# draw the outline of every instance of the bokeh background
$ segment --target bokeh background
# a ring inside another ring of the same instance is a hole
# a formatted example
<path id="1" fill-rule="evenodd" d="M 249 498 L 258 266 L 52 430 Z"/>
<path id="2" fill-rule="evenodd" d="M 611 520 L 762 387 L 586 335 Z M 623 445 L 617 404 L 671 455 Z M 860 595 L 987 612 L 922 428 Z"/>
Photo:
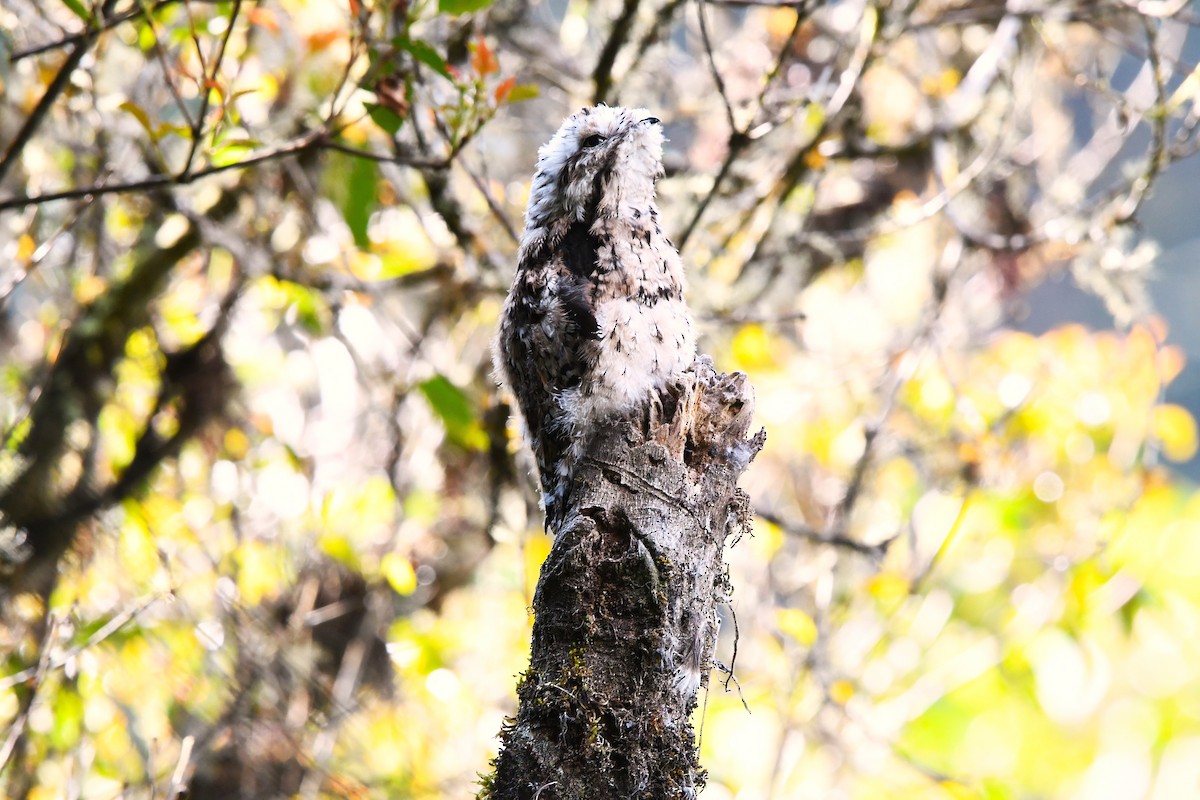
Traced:
<path id="1" fill-rule="evenodd" d="M 548 546 L 518 425 L 491 377 L 489 346 L 511 274 L 537 148 L 578 106 L 601 101 L 652 108 L 671 138 L 659 206 L 686 263 L 702 347 L 722 370 L 749 373 L 769 442 L 743 480 L 758 513 L 753 535 L 734 544 L 718 660 L 696 714 L 710 798 L 1186 798 L 1200 795 L 1200 503 L 1187 474 L 1196 475 L 1195 282 L 1196 11 L 1191 3 L 774 2 L 393 0 L 0 0 L 0 794 L 13 798 L 464 797 L 477 792 L 527 661 L 532 593 Z"/>

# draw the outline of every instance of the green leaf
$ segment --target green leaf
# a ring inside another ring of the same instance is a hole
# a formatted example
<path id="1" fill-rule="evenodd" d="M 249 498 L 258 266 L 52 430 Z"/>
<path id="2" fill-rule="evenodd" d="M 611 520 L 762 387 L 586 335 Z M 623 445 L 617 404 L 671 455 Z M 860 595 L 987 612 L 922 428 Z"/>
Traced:
<path id="1" fill-rule="evenodd" d="M 84 706 L 81 698 L 75 691 L 63 689 L 51 696 L 53 726 L 50 731 L 50 741 L 55 747 L 65 750 L 71 749 L 78 743 L 82 729 Z"/>
<path id="2" fill-rule="evenodd" d="M 281 287 L 291 301 L 287 308 L 287 316 L 290 322 L 297 323 L 307 331 L 314 334 L 323 334 L 326 328 L 326 319 L 327 311 L 323 299 L 317 291 L 297 283 L 287 281 L 281 283 Z"/>
<path id="3" fill-rule="evenodd" d="M 368 102 L 364 104 L 374 122 L 383 130 L 391 136 L 395 136 L 403 122 L 403 118 L 393 110 L 380 104 Z"/>
<path id="4" fill-rule="evenodd" d="M 426 42 L 419 40 L 412 40 L 405 37 L 398 37 L 392 42 L 395 46 L 409 53 L 418 61 L 424 64 L 449 80 L 453 80 L 446 61 Z"/>
<path id="5" fill-rule="evenodd" d="M 158 139 L 146 111 L 131 101 L 126 100 L 120 104 L 119 108 L 129 113 L 136 118 L 146 132 L 151 136 L 152 140 L 157 141 Z"/>
<path id="6" fill-rule="evenodd" d="M 506 100 L 507 103 L 513 103 L 535 98 L 539 96 L 539 87 L 534 84 L 519 84 L 512 89 L 508 94 Z"/>
<path id="7" fill-rule="evenodd" d="M 490 6 L 493 0 L 439 0 L 438 7 L 440 13 L 459 14 L 469 13 L 481 10 Z"/>
<path id="8" fill-rule="evenodd" d="M 419 388 L 426 398 L 434 412 L 439 416 L 451 441 L 468 449 L 481 450 L 485 448 L 487 443 L 486 435 L 480 426 L 476 416 L 474 406 L 464 392 L 443 376 L 438 375 L 419 384 Z"/>
<path id="9" fill-rule="evenodd" d="M 462 428 L 470 425 L 474 418 L 471 404 L 464 392 L 442 375 L 437 375 L 419 384 L 419 388 L 426 397 L 433 409 L 448 427 Z"/>
<path id="10" fill-rule="evenodd" d="M 390 552 L 383 556 L 380 566 L 381 572 L 388 582 L 397 593 L 404 596 L 411 595 L 416 589 L 418 585 L 417 577 L 411 561 L 398 553 Z"/>
<path id="11" fill-rule="evenodd" d="M 987 800 L 1010 800 L 1014 795 L 1011 789 L 1003 782 L 994 778 L 985 778 L 983 781 L 984 797 Z"/>
<path id="12" fill-rule="evenodd" d="M 352 543 L 349 538 L 341 534 L 326 533 L 319 536 L 317 544 L 319 549 L 329 557 L 355 571 L 359 571 L 361 567 L 360 559 Z"/>
<path id="13" fill-rule="evenodd" d="M 62 0 L 64 4 L 74 13 L 79 17 L 86 22 L 91 23 L 92 19 L 92 15 L 84 6 L 80 0 Z"/>
<path id="14" fill-rule="evenodd" d="M 343 209 L 344 216 L 358 247 L 365 248 L 369 245 L 368 226 L 371 214 L 378 205 L 377 190 L 377 182 L 379 169 L 377 162 L 364 158 L 354 158 L 351 163 L 351 167 L 347 180 L 349 189 Z"/>
<path id="15" fill-rule="evenodd" d="M 180 124 L 160 123 L 153 132 L 154 140 L 159 141 L 167 135 L 175 135 L 190 141 L 193 137 L 193 132 L 191 128 L 185 125 Z"/>
<path id="16" fill-rule="evenodd" d="M 213 149 L 210 158 L 213 166 L 227 166 L 238 162 L 249 152 L 255 149 L 260 144 L 257 140 L 246 138 L 230 138 L 222 140 L 219 145 Z"/>

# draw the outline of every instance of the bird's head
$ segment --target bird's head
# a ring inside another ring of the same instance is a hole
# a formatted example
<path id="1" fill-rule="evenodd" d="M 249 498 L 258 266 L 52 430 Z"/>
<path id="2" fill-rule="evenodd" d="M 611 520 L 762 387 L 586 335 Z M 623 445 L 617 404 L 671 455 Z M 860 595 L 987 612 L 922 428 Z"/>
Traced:
<path id="1" fill-rule="evenodd" d="M 663 137 L 660 121 L 646 110 L 601 106 L 583 108 L 565 120 L 554 137 L 541 148 L 526 214 L 526 230 L 545 229 L 554 221 L 591 222 L 600 216 L 617 217 L 632 208 L 646 213 L 653 203 L 655 181 L 663 175 L 662 162 Z"/>

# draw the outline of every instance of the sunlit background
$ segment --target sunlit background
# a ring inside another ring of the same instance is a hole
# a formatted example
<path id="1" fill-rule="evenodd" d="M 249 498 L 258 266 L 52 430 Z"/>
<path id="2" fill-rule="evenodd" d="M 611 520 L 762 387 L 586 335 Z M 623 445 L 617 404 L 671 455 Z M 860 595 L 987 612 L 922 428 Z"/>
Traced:
<path id="1" fill-rule="evenodd" d="M 696 713 L 709 798 L 1047 798 L 1176 800 L 1200 795 L 1200 500 L 1178 466 L 1196 463 L 1195 380 L 1170 388 L 1198 344 L 1193 309 L 1195 78 L 1191 6 L 1139 14 L 1123 3 L 1017 17 L 986 4 L 836 2 L 806 15 L 767 3 L 270 0 L 258 2 L 141 2 L 97 37 L 40 126 L 0 172 L 0 545 L 6 566 L 0 634 L 0 793 L 17 799 L 170 797 L 187 783 L 193 797 L 468 797 L 478 790 L 528 658 L 531 598 L 548 545 L 520 432 L 492 379 L 489 348 L 511 275 L 537 148 L 576 107 L 598 100 L 654 108 L 671 139 L 659 205 L 686 262 L 703 351 L 752 379 L 768 443 L 742 481 L 758 513 L 753 534 L 729 550 L 732 586 L 714 670 Z M 37 50 L 87 26 L 89 3 L 0 0 L 0 148 L 16 140 L 74 45 Z M 117 342 L 99 374 L 69 373 L 82 390 L 35 492 L 9 491 L 33 461 L 23 450 L 70 341 L 93 336 L 100 317 Z M 83 519 L 50 584 L 31 582 L 17 509 L 57 509 L 88 493 L 108 499 Z M 155 440 L 176 442 L 145 481 L 123 485 Z M 171 258 L 144 298 L 102 317 L 164 258 Z"/>

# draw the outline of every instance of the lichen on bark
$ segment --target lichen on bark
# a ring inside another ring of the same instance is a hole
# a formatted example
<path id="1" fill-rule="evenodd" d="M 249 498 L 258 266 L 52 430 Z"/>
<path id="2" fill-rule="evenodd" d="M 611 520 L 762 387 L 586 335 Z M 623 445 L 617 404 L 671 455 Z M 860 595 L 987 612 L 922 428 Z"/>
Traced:
<path id="1" fill-rule="evenodd" d="M 744 533 L 750 524 L 749 498 L 737 485 L 738 478 L 765 441 L 765 431 L 747 438 L 753 414 L 753 390 L 744 374 L 716 374 L 708 357 L 702 357 L 649 408 L 627 419 L 614 420 L 595 433 L 578 471 L 567 517 L 542 568 L 534 602 L 535 617 L 530 664 L 518 685 L 519 713 L 504 723 L 494 774 L 484 777 L 479 797 L 494 800 L 551 800 L 555 798 L 692 798 L 703 782 L 690 715 L 696 703 L 695 684 L 706 681 L 717 633 L 717 608 L 731 593 L 724 556 L 727 541 Z"/>

